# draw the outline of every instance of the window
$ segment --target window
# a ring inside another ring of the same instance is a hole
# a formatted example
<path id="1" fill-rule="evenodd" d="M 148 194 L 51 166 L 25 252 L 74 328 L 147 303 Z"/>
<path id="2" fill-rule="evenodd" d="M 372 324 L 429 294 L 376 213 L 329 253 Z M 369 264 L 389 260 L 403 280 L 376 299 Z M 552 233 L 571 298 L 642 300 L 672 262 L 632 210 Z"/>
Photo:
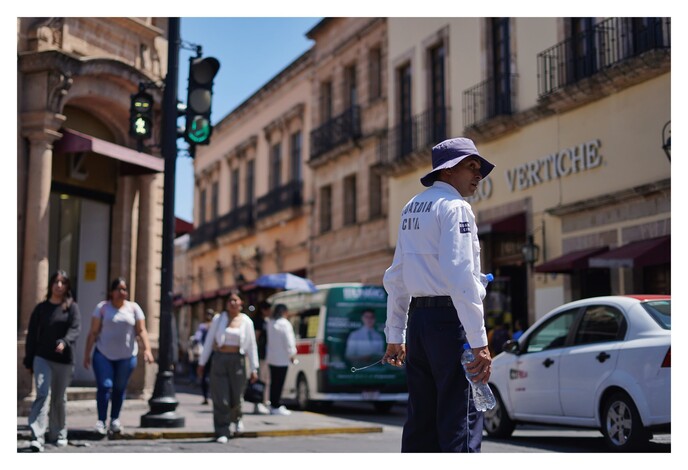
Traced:
<path id="1" fill-rule="evenodd" d="M 218 199 L 219 187 L 218 182 L 213 182 L 212 186 L 211 205 L 211 220 L 217 219 L 218 215 Z"/>
<path id="2" fill-rule="evenodd" d="M 281 143 L 277 143 L 272 146 L 271 151 L 270 162 L 269 185 L 269 190 L 274 190 L 278 188 L 281 184 Z"/>
<path id="3" fill-rule="evenodd" d="M 370 168 L 369 174 L 369 219 L 373 219 L 382 216 L 382 176 Z"/>
<path id="4" fill-rule="evenodd" d="M 328 185 L 321 187 L 320 192 L 320 233 L 324 233 L 330 231 L 332 227 L 332 187 Z"/>
<path id="5" fill-rule="evenodd" d="M 356 67 L 354 63 L 353 65 L 347 66 L 344 70 L 344 97 L 346 109 L 352 108 L 358 104 L 357 92 Z"/>
<path id="6" fill-rule="evenodd" d="M 397 73 L 398 93 L 397 101 L 398 105 L 398 109 L 400 140 L 400 146 L 401 156 L 409 154 L 412 149 L 412 121 L 411 90 L 411 68 L 410 64 L 406 64 L 398 69 Z"/>
<path id="7" fill-rule="evenodd" d="M 356 223 L 356 211 L 357 207 L 356 194 L 356 175 L 349 175 L 344 180 L 344 225 L 352 225 Z"/>
<path id="8" fill-rule="evenodd" d="M 443 43 L 429 50 L 431 67 L 430 93 L 431 97 L 431 115 L 432 137 L 433 144 L 438 143 L 446 139 L 447 135 L 446 114 L 446 98 L 445 91 L 446 87 L 445 58 L 445 48 Z"/>
<path id="9" fill-rule="evenodd" d="M 489 116 L 493 117 L 498 115 L 511 113 L 511 85 L 510 76 L 511 72 L 510 49 L 510 35 L 509 18 L 491 18 L 492 32 L 492 56 L 493 86 L 489 108 Z"/>
<path id="10" fill-rule="evenodd" d="M 321 123 L 326 123 L 331 119 L 333 115 L 332 92 L 332 85 L 331 81 L 321 83 L 320 101 L 320 105 Z"/>
<path id="11" fill-rule="evenodd" d="M 566 343 L 566 339 L 579 310 L 574 309 L 563 312 L 552 318 L 544 324 L 539 327 L 537 331 L 532 334 L 528 339 L 525 352 L 529 353 L 538 352 L 543 350 L 561 347 Z"/>
<path id="12" fill-rule="evenodd" d="M 200 224 L 202 224 L 206 222 L 206 200 L 207 198 L 206 193 L 206 189 L 202 189 L 200 194 L 199 211 L 199 216 Z"/>
<path id="13" fill-rule="evenodd" d="M 369 52 L 369 97 L 371 101 L 382 96 L 382 55 L 380 47 L 374 47 Z"/>
<path id="14" fill-rule="evenodd" d="M 234 169 L 231 173 L 231 183 L 230 181 L 231 193 L 230 207 L 232 211 L 238 207 L 239 191 L 239 169 Z"/>
<path id="15" fill-rule="evenodd" d="M 246 186 L 245 184 L 246 192 L 246 204 L 253 204 L 254 200 L 254 180 L 255 164 L 255 160 L 251 160 L 247 162 L 246 181 Z"/>
<path id="16" fill-rule="evenodd" d="M 301 131 L 297 131 L 291 135 L 290 142 L 290 149 L 291 153 L 290 157 L 291 181 L 296 182 L 301 181 L 301 163 L 302 141 L 302 135 Z"/>
<path id="17" fill-rule="evenodd" d="M 595 73 L 596 69 L 595 58 L 595 39 L 593 18 L 572 18 L 569 20 L 570 34 L 571 39 L 569 43 L 568 58 L 569 67 L 567 69 L 567 75 L 568 83 L 572 83 L 589 76 Z"/>
<path id="18" fill-rule="evenodd" d="M 293 312 L 289 319 L 293 327 L 296 339 L 316 338 L 319 324 L 320 310 L 316 308 L 314 309 L 310 309 L 299 312 Z"/>
<path id="19" fill-rule="evenodd" d="M 587 307 L 577 331 L 574 344 L 578 345 L 622 340 L 626 331 L 626 321 L 622 313 L 616 308 L 609 306 L 594 306 Z"/>

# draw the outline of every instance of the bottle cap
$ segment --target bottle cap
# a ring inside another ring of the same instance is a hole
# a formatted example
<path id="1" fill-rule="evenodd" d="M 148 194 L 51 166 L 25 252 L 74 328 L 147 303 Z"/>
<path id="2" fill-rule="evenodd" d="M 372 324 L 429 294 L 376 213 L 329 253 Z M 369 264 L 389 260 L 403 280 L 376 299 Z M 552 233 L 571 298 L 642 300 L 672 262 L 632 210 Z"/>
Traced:
<path id="1" fill-rule="evenodd" d="M 488 273 L 487 275 L 486 273 L 486 279 L 488 282 L 492 282 L 494 279 L 494 277 L 492 273 Z"/>
<path id="2" fill-rule="evenodd" d="M 471 349 L 469 343 L 464 343 L 463 348 L 465 350 Z"/>

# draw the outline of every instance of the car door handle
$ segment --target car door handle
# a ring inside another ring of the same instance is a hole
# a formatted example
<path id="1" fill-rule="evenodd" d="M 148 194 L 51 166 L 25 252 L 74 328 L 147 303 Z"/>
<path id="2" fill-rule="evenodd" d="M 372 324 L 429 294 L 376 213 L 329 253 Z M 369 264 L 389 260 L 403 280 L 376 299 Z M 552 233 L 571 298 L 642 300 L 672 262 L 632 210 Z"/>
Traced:
<path id="1" fill-rule="evenodd" d="M 552 359 L 548 358 L 544 361 L 543 360 L 543 365 L 548 368 L 550 366 L 555 363 L 554 362 Z"/>
<path id="2" fill-rule="evenodd" d="M 605 352 L 602 352 L 596 356 L 596 359 L 601 363 L 605 362 L 605 361 L 611 357 L 610 355 Z"/>

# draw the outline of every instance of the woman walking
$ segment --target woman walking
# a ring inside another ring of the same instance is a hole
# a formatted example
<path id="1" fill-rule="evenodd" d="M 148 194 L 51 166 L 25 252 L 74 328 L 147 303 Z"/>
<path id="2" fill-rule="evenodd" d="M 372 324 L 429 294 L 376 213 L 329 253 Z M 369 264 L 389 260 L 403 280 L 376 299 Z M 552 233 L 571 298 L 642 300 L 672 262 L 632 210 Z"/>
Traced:
<path id="1" fill-rule="evenodd" d="M 242 411 L 242 397 L 246 383 L 246 360 L 248 358 L 251 384 L 258 379 L 258 356 L 254 326 L 250 317 L 241 311 L 243 303 L 236 290 L 229 294 L 226 310 L 214 316 L 209 327 L 198 368 L 198 375 L 201 379 L 212 351 L 212 363 L 210 373 L 210 388 L 213 410 L 213 423 L 217 443 L 226 443 L 230 436 L 230 423 L 234 423 L 236 433 L 243 432 Z"/>
<path id="2" fill-rule="evenodd" d="M 108 300 L 100 302 L 92 313 L 90 332 L 87 340 L 84 357 L 84 368 L 89 369 L 92 361 L 97 384 L 97 414 L 96 431 L 103 435 L 107 434 L 106 422 L 108 407 L 111 402 L 109 431 L 113 433 L 122 433 L 122 428 L 119 418 L 130 376 L 137 364 L 138 344 L 135 337 L 140 337 L 144 347 L 144 360 L 148 363 L 154 362 L 146 328 L 144 312 L 138 304 L 127 300 L 128 293 L 126 281 L 122 278 L 118 278 L 111 282 Z"/>
<path id="3" fill-rule="evenodd" d="M 65 271 L 59 270 L 50 277 L 46 300 L 36 306 L 30 318 L 25 347 L 24 365 L 34 376 L 36 393 L 36 397 L 32 405 L 28 420 L 31 431 L 30 449 L 36 453 L 44 450 L 46 428 L 48 431 L 48 441 L 53 442 L 59 447 L 67 446 L 66 409 L 67 397 L 66 390 L 72 378 L 74 370 L 74 346 L 80 331 L 80 313 L 77 303 L 73 300 L 69 280 Z M 46 400 L 50 394 L 50 403 Z"/>

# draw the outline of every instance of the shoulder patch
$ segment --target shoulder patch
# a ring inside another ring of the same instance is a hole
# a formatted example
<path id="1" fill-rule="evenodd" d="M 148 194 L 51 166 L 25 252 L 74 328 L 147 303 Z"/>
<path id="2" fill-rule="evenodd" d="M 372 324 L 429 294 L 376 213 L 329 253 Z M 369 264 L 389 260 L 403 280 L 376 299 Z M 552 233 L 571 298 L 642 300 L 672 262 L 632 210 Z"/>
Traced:
<path id="1" fill-rule="evenodd" d="M 460 233 L 470 233 L 470 227 L 468 222 L 459 222 L 459 225 Z"/>

